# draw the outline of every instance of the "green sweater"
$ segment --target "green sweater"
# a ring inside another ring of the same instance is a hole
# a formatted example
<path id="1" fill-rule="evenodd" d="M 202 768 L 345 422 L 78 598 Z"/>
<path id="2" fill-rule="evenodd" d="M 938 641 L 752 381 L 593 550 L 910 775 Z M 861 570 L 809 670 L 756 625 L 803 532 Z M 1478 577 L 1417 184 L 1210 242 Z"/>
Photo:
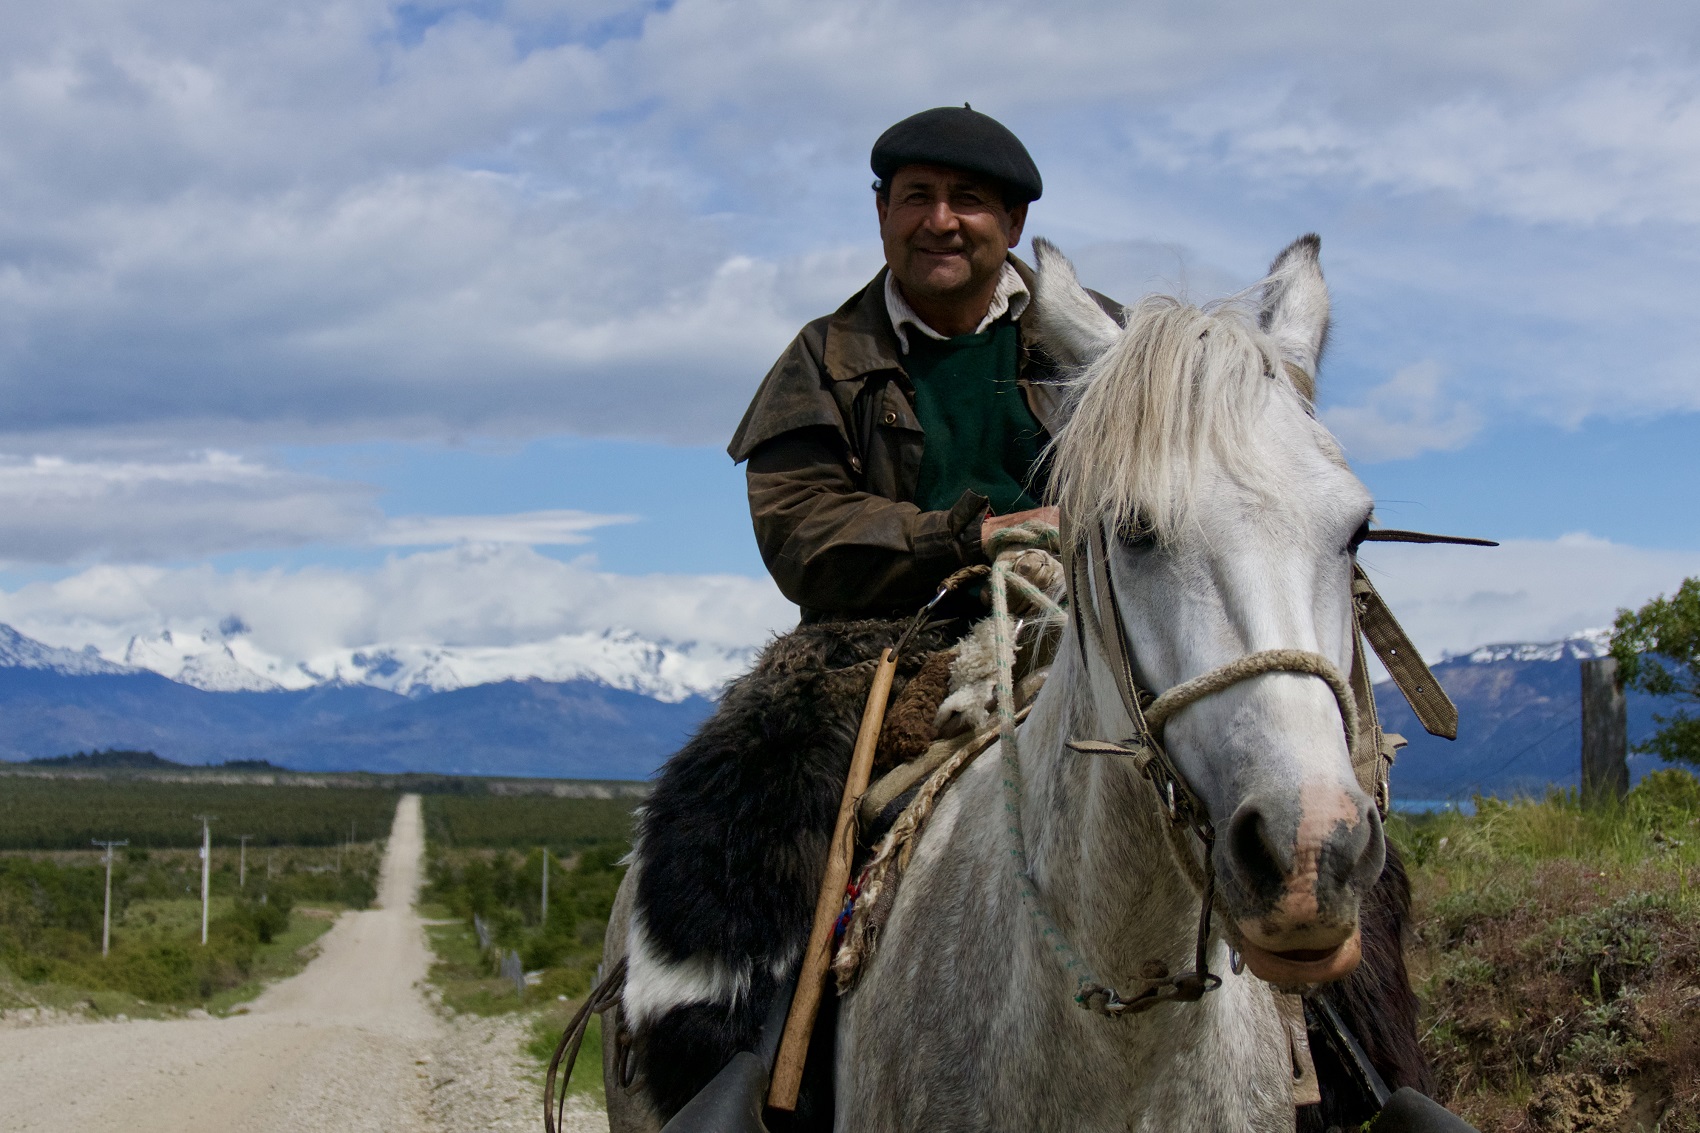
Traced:
<path id="1" fill-rule="evenodd" d="M 905 366 L 915 393 L 915 409 L 925 440 L 915 502 L 924 511 L 948 511 L 969 488 L 987 498 L 995 515 L 1039 507 L 1035 469 L 1046 438 L 1016 382 L 1019 353 L 1019 332 L 1016 323 L 1005 318 L 984 331 L 940 341 L 912 331 Z"/>

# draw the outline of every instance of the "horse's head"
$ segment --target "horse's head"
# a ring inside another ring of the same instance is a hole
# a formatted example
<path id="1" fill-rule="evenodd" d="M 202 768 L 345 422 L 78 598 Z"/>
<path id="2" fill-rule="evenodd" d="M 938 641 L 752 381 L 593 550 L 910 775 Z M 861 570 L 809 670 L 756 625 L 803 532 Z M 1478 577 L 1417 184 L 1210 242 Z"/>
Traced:
<path id="1" fill-rule="evenodd" d="M 1319 239 L 1307 235 L 1282 252 L 1259 288 L 1204 309 L 1159 296 L 1130 309 L 1124 330 L 1082 290 L 1068 262 L 1050 245 L 1038 241 L 1037 314 L 1045 347 L 1064 364 L 1080 368 L 1054 454 L 1054 486 L 1066 520 L 1079 530 L 1104 529 L 1110 570 L 1139 682 L 1157 694 L 1260 650 L 1293 649 L 1321 655 L 1349 673 L 1353 648 L 1352 538 L 1370 516 L 1372 500 L 1312 411 L 1313 383 L 1328 328 L 1329 297 L 1318 263 Z M 1384 846 L 1379 814 L 1354 775 L 1340 704 L 1327 682 L 1309 674 L 1271 672 L 1242 679 L 1179 710 L 1164 726 L 1168 754 L 1207 811 L 1216 833 L 1213 855 L 1222 897 L 1247 964 L 1262 978 L 1285 985 L 1339 980 L 1357 966 L 1359 900 L 1382 870 Z M 1115 704 L 1115 694 L 1099 672 L 1094 700 Z"/>

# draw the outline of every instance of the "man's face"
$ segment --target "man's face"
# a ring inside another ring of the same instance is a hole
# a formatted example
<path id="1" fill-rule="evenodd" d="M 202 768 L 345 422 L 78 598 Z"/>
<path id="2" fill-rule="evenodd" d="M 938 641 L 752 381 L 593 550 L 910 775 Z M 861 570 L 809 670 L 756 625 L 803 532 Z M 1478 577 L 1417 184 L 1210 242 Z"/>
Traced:
<path id="1" fill-rule="evenodd" d="M 1025 203 L 1008 210 L 995 183 L 973 174 L 941 166 L 913 165 L 900 168 L 892 177 L 888 199 L 876 199 L 886 262 L 909 298 L 942 302 L 975 298 L 990 288 L 1000 272 L 1008 250 L 1019 242 L 1027 210 Z"/>

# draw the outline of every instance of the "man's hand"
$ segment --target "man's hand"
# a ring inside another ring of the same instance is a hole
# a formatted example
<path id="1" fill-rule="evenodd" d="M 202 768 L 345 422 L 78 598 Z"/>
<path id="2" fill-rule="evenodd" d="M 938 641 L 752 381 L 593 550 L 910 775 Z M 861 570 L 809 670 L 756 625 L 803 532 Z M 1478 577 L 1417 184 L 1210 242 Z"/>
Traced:
<path id="1" fill-rule="evenodd" d="M 992 557 L 991 538 L 997 531 L 1016 526 L 1027 520 L 1036 520 L 1054 527 L 1060 525 L 1060 513 L 1058 507 L 1050 506 L 998 516 L 988 516 L 981 521 L 981 537 L 982 547 L 988 558 Z"/>

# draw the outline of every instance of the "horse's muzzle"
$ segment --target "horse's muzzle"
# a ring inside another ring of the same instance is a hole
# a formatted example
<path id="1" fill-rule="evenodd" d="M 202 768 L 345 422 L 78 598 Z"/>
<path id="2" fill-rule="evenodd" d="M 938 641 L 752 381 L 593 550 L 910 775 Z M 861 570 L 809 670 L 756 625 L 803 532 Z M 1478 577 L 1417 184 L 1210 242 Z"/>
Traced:
<path id="1" fill-rule="evenodd" d="M 1360 791 L 1320 785 L 1299 791 L 1295 805 L 1254 798 L 1240 806 L 1230 821 L 1219 865 L 1226 901 L 1234 916 L 1240 950 L 1254 974 L 1270 982 L 1285 985 L 1321 983 L 1344 978 L 1356 968 L 1360 953 L 1357 919 L 1360 893 L 1367 891 L 1382 867 L 1385 847 L 1378 814 Z"/>

